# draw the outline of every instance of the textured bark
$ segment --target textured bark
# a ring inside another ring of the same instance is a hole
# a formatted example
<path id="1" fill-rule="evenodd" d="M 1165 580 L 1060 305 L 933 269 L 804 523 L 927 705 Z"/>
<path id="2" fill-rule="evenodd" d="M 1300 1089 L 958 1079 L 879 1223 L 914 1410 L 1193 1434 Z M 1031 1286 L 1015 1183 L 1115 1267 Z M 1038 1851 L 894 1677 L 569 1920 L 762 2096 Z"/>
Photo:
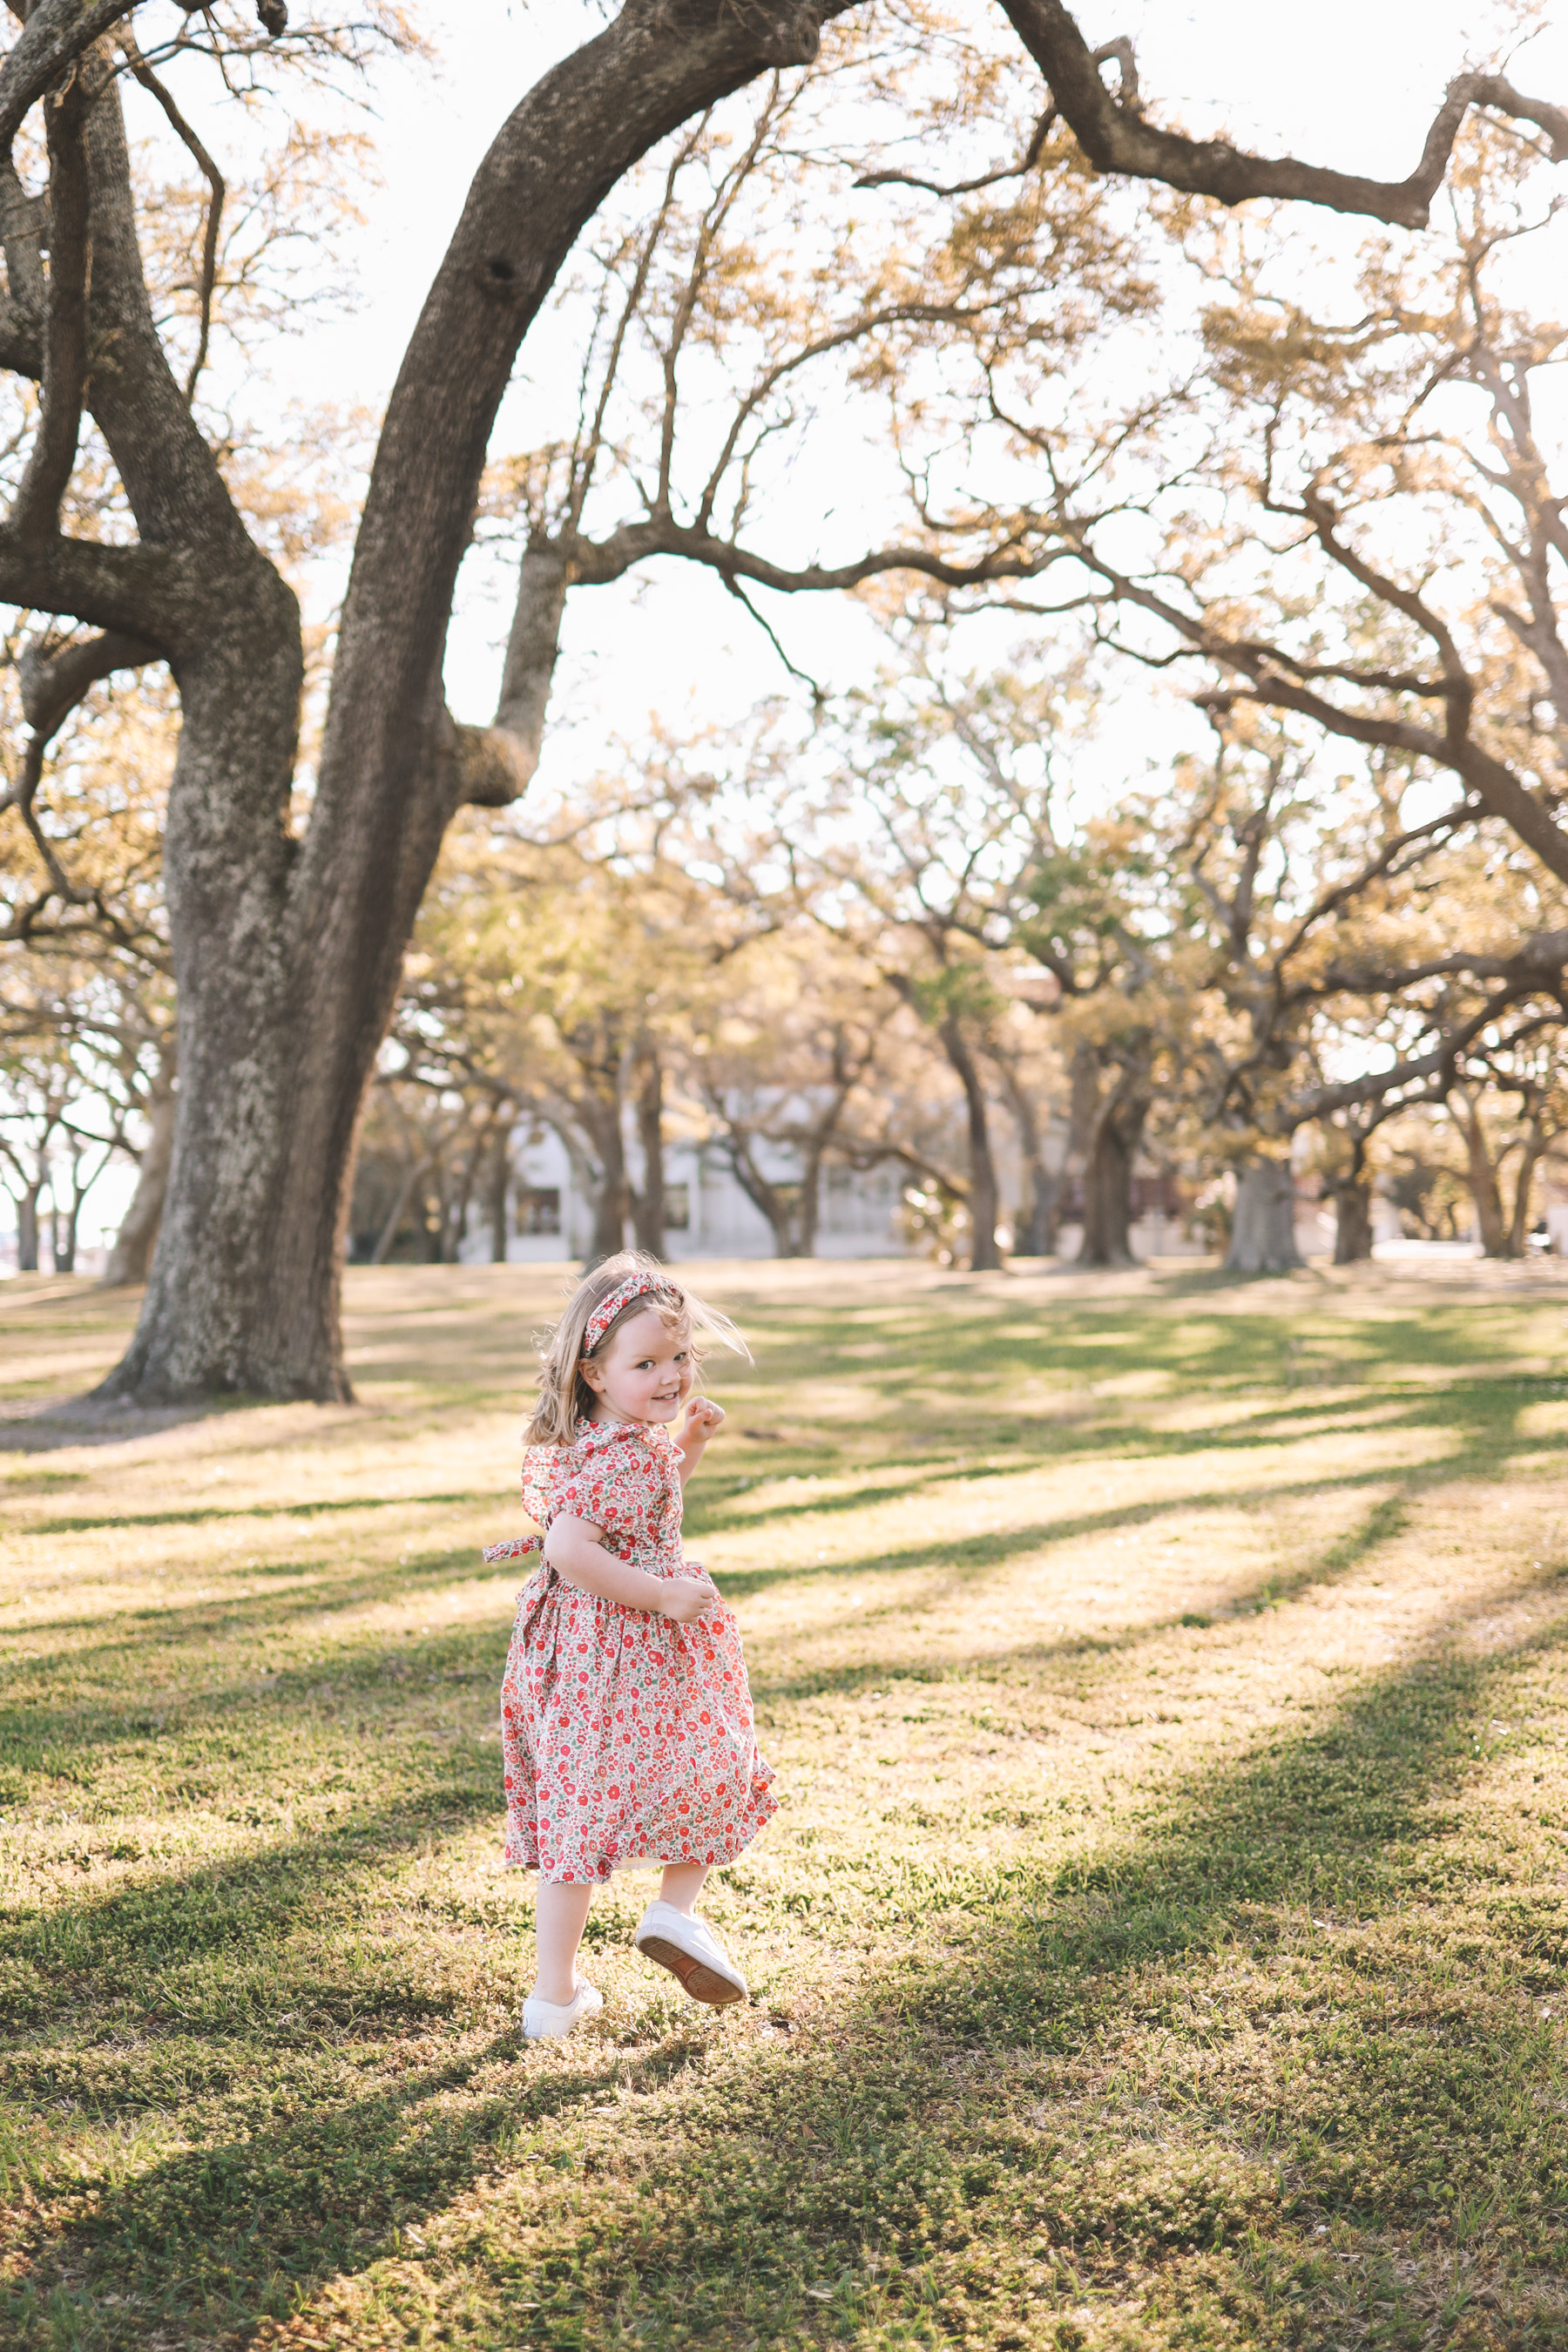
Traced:
<path id="1" fill-rule="evenodd" d="M 1294 1181 L 1288 1162 L 1269 1160 L 1245 1161 L 1238 1170 L 1237 1197 L 1230 1243 L 1225 1263 L 1226 1270 L 1252 1275 L 1279 1273 L 1298 1269 L 1302 1263 L 1296 1245 Z"/>
<path id="2" fill-rule="evenodd" d="M 454 746 L 459 767 L 462 800 L 472 806 L 508 806 L 523 793 L 537 769 L 550 691 L 556 665 L 569 577 L 567 562 L 555 548 L 530 548 L 523 555 L 495 720 L 489 729 L 456 728 Z"/>
<path id="3" fill-rule="evenodd" d="M 150 1132 L 139 1163 L 136 1188 L 112 1246 L 103 1279 L 106 1287 L 142 1283 L 147 1277 L 163 1212 L 173 1150 L 175 1103 L 173 1055 L 164 1055 L 162 1059 L 147 1106 Z"/>
<path id="4" fill-rule="evenodd" d="M 1255 198 L 1298 199 L 1409 227 L 1424 227 L 1465 114 L 1474 105 L 1536 123 L 1545 132 L 1554 161 L 1568 159 L 1568 116 L 1562 109 L 1522 96 L 1500 76 L 1463 74 L 1449 84 L 1415 171 L 1402 183 L 1383 183 L 1286 158 L 1255 158 L 1221 141 L 1197 142 L 1146 122 L 1140 110 L 1130 43 L 1121 39 L 1091 51 L 1062 0 L 1004 0 L 1006 13 L 1050 84 L 1055 101 L 1096 169 L 1158 181 L 1177 189 L 1212 195 L 1229 206 Z M 1100 63 L 1114 55 L 1121 65 L 1121 94 L 1114 99 L 1100 75 Z"/>
<path id="5" fill-rule="evenodd" d="M 1370 1181 L 1363 1178 L 1337 1183 L 1333 1189 L 1336 1215 L 1333 1263 L 1340 1265 L 1371 1260 L 1373 1248 L 1373 1193 Z"/>

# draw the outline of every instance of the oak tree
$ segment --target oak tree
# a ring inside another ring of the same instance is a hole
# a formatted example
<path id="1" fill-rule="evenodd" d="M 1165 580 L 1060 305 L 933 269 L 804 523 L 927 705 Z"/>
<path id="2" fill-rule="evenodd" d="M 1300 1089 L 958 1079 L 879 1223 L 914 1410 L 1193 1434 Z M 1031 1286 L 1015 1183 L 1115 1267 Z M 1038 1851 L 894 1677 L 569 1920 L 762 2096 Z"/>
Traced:
<path id="1" fill-rule="evenodd" d="M 177 1135 L 163 1223 L 137 1336 L 110 1390 L 140 1400 L 238 1390 L 326 1399 L 348 1393 L 338 1326 L 339 1272 L 355 1136 L 422 894 L 471 772 L 441 690 L 445 637 L 497 413 L 525 334 L 584 226 L 621 176 L 662 139 L 759 75 L 813 60 L 837 0 L 633 1 L 522 98 L 480 163 L 405 353 L 383 423 L 358 530 L 308 812 L 296 813 L 304 651 L 297 597 L 244 520 L 153 312 L 120 95 L 126 30 L 155 16 L 135 0 L 11 0 L 19 28 L 0 66 L 0 168 L 7 288 L 0 311 L 0 361 L 37 392 L 36 421 L 0 539 L 0 598 L 88 630 L 52 656 L 51 688 L 88 672 L 166 662 L 180 693 L 182 730 L 166 822 L 165 883 L 180 1021 Z M 1298 198 L 1410 226 L 1422 223 L 1468 110 L 1486 106 L 1537 124 L 1558 154 L 1568 149 L 1565 119 L 1493 76 L 1468 73 L 1451 86 L 1415 172 L 1393 184 L 1188 139 L 1155 121 L 1125 43 L 1094 51 L 1060 0 L 1006 0 L 1010 26 L 1042 78 L 1041 107 L 1067 123 L 1093 166 L 1237 204 L 1255 196 Z M 100 535 L 76 523 L 69 496 L 89 417 L 122 493 L 127 530 Z M 164 47 L 253 51 L 239 18 L 215 5 Z M 35 110 L 42 116 L 40 184 L 30 192 L 12 157 Z M 283 0 L 258 0 L 264 35 L 285 32 Z M 155 72 L 163 52 L 148 39 L 137 53 Z"/>

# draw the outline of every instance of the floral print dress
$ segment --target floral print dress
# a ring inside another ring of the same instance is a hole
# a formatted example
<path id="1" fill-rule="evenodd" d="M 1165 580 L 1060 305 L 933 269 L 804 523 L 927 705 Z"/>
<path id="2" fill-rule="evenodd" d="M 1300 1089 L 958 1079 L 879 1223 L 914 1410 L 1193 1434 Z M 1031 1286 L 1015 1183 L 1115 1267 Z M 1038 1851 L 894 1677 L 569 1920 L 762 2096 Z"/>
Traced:
<path id="1" fill-rule="evenodd" d="M 501 1692 L 509 1865 L 538 1869 L 546 1881 L 602 1882 L 616 1870 L 668 1863 L 719 1864 L 733 1860 L 777 1810 L 772 1768 L 759 1757 L 740 1632 L 725 1604 L 688 1625 L 581 1591 L 542 1564 L 521 1591 Z M 573 1513 L 604 1530 L 606 1548 L 653 1576 L 688 1573 L 681 1551 L 680 1451 L 662 1426 L 581 1422 L 573 1445 L 528 1448 L 522 1476 L 523 1507 L 546 1528 L 557 1514 Z M 540 1548 L 538 1537 L 490 1547 L 487 1561 L 520 1557 Z"/>

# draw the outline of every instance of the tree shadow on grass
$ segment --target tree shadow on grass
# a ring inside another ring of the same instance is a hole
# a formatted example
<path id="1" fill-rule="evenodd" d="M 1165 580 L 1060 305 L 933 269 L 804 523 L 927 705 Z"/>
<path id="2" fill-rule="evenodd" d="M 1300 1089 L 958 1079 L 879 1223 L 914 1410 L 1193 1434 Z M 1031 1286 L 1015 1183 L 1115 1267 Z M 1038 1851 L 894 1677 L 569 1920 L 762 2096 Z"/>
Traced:
<path id="1" fill-rule="evenodd" d="M 1343 1580 L 1402 1531 L 1409 1507 L 1403 1495 L 1384 1495 L 1373 1502 L 1354 1526 L 1314 1558 L 1232 1591 L 1224 1609 L 1210 1614 L 1187 1609 L 1144 1618 L 1099 1633 L 1075 1633 L 1049 1641 L 970 1646 L 943 1661 L 889 1657 L 773 1676 L 753 1672 L 751 1685 L 755 1701 L 773 1705 L 889 1686 L 1017 1676 L 1046 1666 L 1122 1663 L 1132 1654 L 1184 1631 L 1197 1633 L 1290 1602 Z M 868 1614 L 870 1625 L 885 1617 L 891 1631 L 908 1615 L 908 1603 L 901 1601 Z M 864 1636 L 868 1622 L 858 1618 L 856 1630 Z"/>
<path id="2" fill-rule="evenodd" d="M 504 2042 L 378 2083 L 370 2093 L 310 2068 L 248 2128 L 98 2189 L 88 2212 L 30 2244 L 31 2277 L 5 2290 L 19 2340 L 133 2344 L 159 2326 L 239 2329 L 323 2288 L 368 2296 L 395 2341 L 427 2328 L 521 2345 L 844 2338 L 855 2342 L 1084 2343 L 1097 2309 L 1140 2307 L 1151 2343 L 1297 2343 L 1434 2341 L 1435 2295 L 1461 2294 L 1455 2215 L 1489 2211 L 1481 2234 L 1499 2260 L 1543 2268 L 1560 2260 L 1568 2179 L 1540 2028 L 1510 1990 L 1562 1979 L 1568 1927 L 1558 1889 L 1510 1883 L 1501 1856 L 1460 1833 L 1460 1801 L 1504 1677 L 1568 1640 L 1563 1622 L 1478 1660 L 1451 1643 L 1358 1687 L 1329 1725 L 1184 1776 L 1148 1827 L 1058 1864 L 1015 1863 L 941 1914 L 847 2000 L 825 1975 L 817 2022 L 806 2033 L 739 2041 L 721 2025 L 630 2051 L 591 2038 L 510 2074 Z M 440 2219 L 440 2259 L 424 2268 L 400 2230 Z M 1457 1975 L 1452 1923 L 1493 1948 Z M 1391 2303 L 1383 2255 L 1392 2232 L 1405 2251 Z M 1163 2088 L 1179 2110 L 1169 2130 L 1149 2125 Z M 1523 2322 L 1497 2343 L 1562 2342 Z M 700 2051 L 705 2064 L 683 2095 L 680 2070 Z"/>
<path id="3" fill-rule="evenodd" d="M 461 1626 L 431 1636 L 341 1638 L 331 1657 L 255 1677 L 230 1675 L 171 1693 L 141 1686 L 115 1698 L 100 1686 L 89 1697 L 53 1706 L 23 1699 L 0 1707 L 0 1764 L 43 1778 L 70 1775 L 74 1754 L 99 1770 L 117 1752 L 144 1753 L 150 1738 L 169 1758 L 217 1726 L 255 1744 L 253 1780 L 271 1772 L 276 1750 L 307 1723 L 321 1725 L 324 1706 L 372 1703 L 379 1709 L 378 1736 L 392 1734 L 412 1702 L 424 1703 L 431 1683 L 464 1688 L 499 1686 L 504 1628 Z M 1158 1614 L 1101 1634 L 1078 1633 L 1050 1642 L 971 1648 L 942 1661 L 878 1659 L 778 1675 L 754 1670 L 752 1687 L 758 1705 L 859 1692 L 887 1682 L 930 1683 L 1027 1671 L 1053 1664 L 1115 1661 L 1196 1621 L 1187 1612 Z M 72 1651 L 72 1672 L 144 1660 L 150 1635 L 162 1651 L 212 1643 L 216 1621 L 229 1628 L 237 1617 L 250 1635 L 320 1612 L 322 1595 L 314 1585 L 289 1601 L 260 1595 L 255 1604 L 204 1604 L 194 1610 L 137 1612 L 116 1639 Z M 1235 1617 L 1289 1602 L 1310 1588 L 1340 1580 L 1398 1531 L 1405 1504 L 1386 1494 L 1321 1556 L 1230 1593 L 1226 1612 Z M 398 1596 L 440 1589 L 451 1555 L 353 1582 L 350 1600 L 334 1585 L 335 1606 L 383 1597 L 393 1581 Z M 921 1552 L 921 1564 L 958 1569 L 959 1581 L 1040 1540 L 1040 1531 L 1026 1528 L 996 1550 Z M 1138 1525 L 1158 1517 L 1166 1506 L 1141 1506 L 1107 1517 L 1108 1525 Z M 862 1636 L 883 1614 L 895 1626 L 908 1612 L 902 1603 L 857 1621 Z M 725 1576 L 726 1588 L 746 1590 L 744 1576 Z M 40 1678 L 52 1671 L 52 1661 L 32 1661 Z M 867 1567 L 908 1565 L 877 1557 Z"/>
<path id="4" fill-rule="evenodd" d="M 770 1568 L 735 1568 L 720 1570 L 725 1593 L 742 1597 L 783 1582 L 905 1570 L 920 1566 L 945 1567 L 959 1581 L 1022 1553 L 1073 1539 L 1149 1527 L 1180 1514 L 1210 1509 L 1253 1511 L 1281 1502 L 1397 1484 L 1405 1502 L 1471 1478 L 1503 1476 L 1516 1454 L 1568 1455 L 1568 1433 L 1525 1433 L 1516 1427 L 1520 1382 L 1507 1398 L 1479 1383 L 1471 1397 L 1478 1409 L 1454 1416 L 1454 1443 L 1445 1454 L 1397 1467 L 1383 1462 L 1337 1475 L 1316 1474 L 1250 1486 L 1215 1486 L 1111 1505 L 1012 1528 L 989 1528 L 973 1536 L 925 1536 L 848 1558 Z M 1426 1433 L 1434 1427 L 1430 1401 L 1402 1422 L 1380 1422 L 1376 1433 L 1393 1442 L 1402 1430 Z M 1185 1455 L 1210 1450 L 1187 1433 L 1169 1449 Z"/>

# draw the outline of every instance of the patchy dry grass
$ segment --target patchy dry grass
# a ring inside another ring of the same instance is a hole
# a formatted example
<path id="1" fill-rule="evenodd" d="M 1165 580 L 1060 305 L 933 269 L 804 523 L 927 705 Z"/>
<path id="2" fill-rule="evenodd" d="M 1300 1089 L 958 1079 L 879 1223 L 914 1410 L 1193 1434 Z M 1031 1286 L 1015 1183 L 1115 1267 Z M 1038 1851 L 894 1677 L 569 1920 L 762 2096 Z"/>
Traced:
<path id="1" fill-rule="evenodd" d="M 1547 1275 L 1317 1276 L 1237 1289 L 1206 1275 L 962 1279 L 875 1265 L 710 1270 L 758 1343 L 755 1371 L 719 1379 L 732 1423 L 693 1491 L 692 1543 L 739 1607 L 785 1811 L 714 1895 L 758 1997 L 738 2013 L 693 2011 L 626 1949 L 646 1883 L 619 1881 L 589 1927 L 605 2018 L 565 2045 L 521 2051 L 514 2019 L 528 1969 L 525 1887 L 500 1874 L 496 1698 L 512 1582 L 481 1572 L 479 1545 L 509 1529 L 527 1336 L 560 1280 L 545 1270 L 386 1271 L 350 1278 L 358 1406 L 125 1419 L 66 1405 L 116 1353 L 131 1307 L 66 1282 L 1 1288 L 0 1566 L 0 2336 L 28 2350 L 221 2344 L 899 2347 L 1568 2347 L 1568 1293 Z"/>

